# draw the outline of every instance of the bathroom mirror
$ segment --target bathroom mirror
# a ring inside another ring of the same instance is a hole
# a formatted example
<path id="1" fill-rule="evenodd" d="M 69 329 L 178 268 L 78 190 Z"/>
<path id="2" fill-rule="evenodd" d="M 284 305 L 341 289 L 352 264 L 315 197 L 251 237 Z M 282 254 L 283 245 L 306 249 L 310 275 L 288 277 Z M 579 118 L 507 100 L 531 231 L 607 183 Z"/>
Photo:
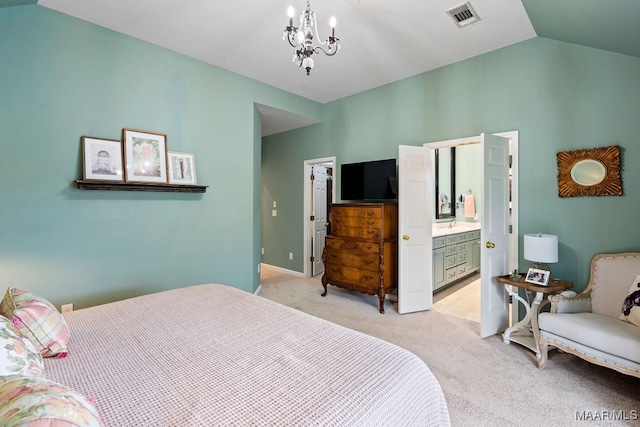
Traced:
<path id="1" fill-rule="evenodd" d="M 561 152 L 557 154 L 558 176 L 558 188 L 560 197 L 622 195 L 622 187 L 620 171 L 620 146 L 615 146 Z"/>
<path id="2" fill-rule="evenodd" d="M 455 196 L 455 147 L 448 147 L 450 148 L 434 149 L 435 197 L 435 219 L 455 218 L 455 207 L 456 203 Z"/>

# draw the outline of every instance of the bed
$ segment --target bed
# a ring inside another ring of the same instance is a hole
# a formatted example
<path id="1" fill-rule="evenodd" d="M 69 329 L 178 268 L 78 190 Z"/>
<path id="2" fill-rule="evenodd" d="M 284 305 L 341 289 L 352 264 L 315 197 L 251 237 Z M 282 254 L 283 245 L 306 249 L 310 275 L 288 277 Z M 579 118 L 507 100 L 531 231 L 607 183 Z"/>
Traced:
<path id="1" fill-rule="evenodd" d="M 47 379 L 67 385 L 92 400 L 105 426 L 211 426 L 215 425 L 276 426 L 449 425 L 449 414 L 442 391 L 436 379 L 422 360 L 400 347 L 225 285 L 207 284 L 166 291 L 76 311 L 65 314 L 70 333 L 67 358 L 45 358 L 45 370 Z"/>

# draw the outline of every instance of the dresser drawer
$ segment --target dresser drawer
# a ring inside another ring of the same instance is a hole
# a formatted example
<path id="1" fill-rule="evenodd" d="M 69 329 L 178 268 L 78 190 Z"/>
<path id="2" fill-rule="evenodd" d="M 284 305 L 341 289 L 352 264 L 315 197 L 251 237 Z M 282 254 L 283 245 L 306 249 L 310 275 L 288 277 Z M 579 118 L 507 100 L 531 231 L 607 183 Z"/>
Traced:
<path id="1" fill-rule="evenodd" d="M 373 253 L 378 254 L 380 251 L 380 244 L 376 242 L 371 242 L 361 241 L 350 239 L 343 239 L 338 237 L 328 236 L 325 239 L 325 246 L 328 248 L 340 249 L 349 250 L 366 253 Z"/>
<path id="2" fill-rule="evenodd" d="M 465 241 L 465 239 L 466 233 L 457 233 L 459 234 L 455 234 L 456 242 L 457 243 L 461 243 Z"/>
<path id="3" fill-rule="evenodd" d="M 480 229 L 472 232 L 472 239 L 475 240 L 480 239 L 481 233 Z"/>
<path id="4" fill-rule="evenodd" d="M 339 216 L 332 216 L 332 226 L 356 227 L 377 228 L 382 228 L 382 218 L 378 216 L 368 217 L 361 217 Z"/>
<path id="5" fill-rule="evenodd" d="M 446 256 L 453 255 L 456 253 L 457 249 L 456 245 L 449 245 L 445 247 L 445 254 Z"/>
<path id="6" fill-rule="evenodd" d="M 464 243 L 460 243 L 456 245 L 456 253 L 466 252 L 466 244 Z"/>
<path id="7" fill-rule="evenodd" d="M 337 282 L 338 283 L 352 283 L 356 286 L 364 287 L 372 289 L 376 291 L 380 283 L 380 278 L 377 271 L 371 271 L 350 267 L 338 265 L 332 265 L 330 264 L 325 267 L 325 275 L 329 283 Z"/>
<path id="8" fill-rule="evenodd" d="M 446 238 L 446 245 L 455 245 L 456 241 L 456 234 L 452 235 L 445 236 Z"/>
<path id="9" fill-rule="evenodd" d="M 460 252 L 455 255 L 456 262 L 454 263 L 457 265 L 461 264 L 466 262 L 466 252 Z"/>
<path id="10" fill-rule="evenodd" d="M 332 207 L 332 216 L 334 221 L 338 219 L 357 218 L 376 218 L 381 219 L 383 215 L 381 206 L 353 207 L 355 206 L 343 206 L 334 204 Z"/>
<path id="11" fill-rule="evenodd" d="M 380 226 L 374 227 L 351 227 L 338 224 L 334 222 L 331 229 L 332 235 L 344 237 L 350 237 L 370 239 L 381 240 L 383 236 L 382 230 Z"/>
<path id="12" fill-rule="evenodd" d="M 342 266 L 351 267 L 378 272 L 379 270 L 379 263 L 380 257 L 378 253 L 361 253 L 350 250 L 347 250 L 328 248 L 325 253 L 326 257 L 326 264 L 332 266 Z"/>

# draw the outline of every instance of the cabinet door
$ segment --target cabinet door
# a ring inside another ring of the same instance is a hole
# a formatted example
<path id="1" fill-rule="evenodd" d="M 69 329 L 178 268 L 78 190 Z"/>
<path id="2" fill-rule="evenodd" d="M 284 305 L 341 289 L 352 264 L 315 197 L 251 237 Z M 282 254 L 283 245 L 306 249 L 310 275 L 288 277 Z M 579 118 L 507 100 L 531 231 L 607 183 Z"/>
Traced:
<path id="1" fill-rule="evenodd" d="M 445 285 L 445 248 L 439 248 L 434 250 L 433 251 L 433 289 L 434 291 Z"/>
<path id="2" fill-rule="evenodd" d="M 481 254 L 480 245 L 480 240 L 476 240 L 471 243 L 473 243 L 472 250 L 472 267 L 475 271 L 479 271 L 480 269 L 480 252 Z"/>

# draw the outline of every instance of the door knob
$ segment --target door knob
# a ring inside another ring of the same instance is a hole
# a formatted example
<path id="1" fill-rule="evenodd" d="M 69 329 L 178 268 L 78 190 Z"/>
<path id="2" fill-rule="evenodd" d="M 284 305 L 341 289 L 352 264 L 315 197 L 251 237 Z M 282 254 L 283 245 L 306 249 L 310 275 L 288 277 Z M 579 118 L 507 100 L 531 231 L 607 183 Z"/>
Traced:
<path id="1" fill-rule="evenodd" d="M 410 240 L 410 237 L 409 236 L 405 234 L 404 236 L 403 234 L 403 240 Z"/>
<path id="2" fill-rule="evenodd" d="M 490 249 L 495 248 L 495 244 L 489 241 L 486 244 L 486 248 Z"/>

